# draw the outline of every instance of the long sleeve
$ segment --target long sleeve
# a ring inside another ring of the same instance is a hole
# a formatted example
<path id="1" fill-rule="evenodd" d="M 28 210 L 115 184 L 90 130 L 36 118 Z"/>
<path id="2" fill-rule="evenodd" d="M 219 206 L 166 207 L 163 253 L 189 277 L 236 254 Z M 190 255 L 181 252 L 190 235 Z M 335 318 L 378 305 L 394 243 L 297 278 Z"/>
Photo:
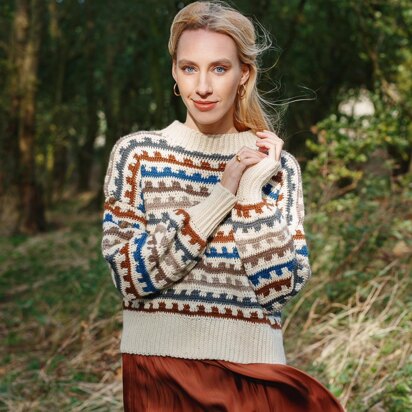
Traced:
<path id="1" fill-rule="evenodd" d="M 155 227 L 149 232 L 147 228 L 148 219 L 146 215 L 142 192 L 141 175 L 141 158 L 138 152 L 138 142 L 129 139 L 120 141 L 113 149 L 110 158 L 104 186 L 105 201 L 104 206 L 102 247 L 103 255 L 110 267 L 113 282 L 125 299 L 131 300 L 152 294 L 168 287 L 182 278 L 198 261 L 206 247 L 208 237 L 230 211 L 236 202 L 236 196 L 218 182 L 213 187 L 208 196 L 198 203 L 187 208 L 178 208 L 163 212 L 162 217 L 155 221 Z"/>
<path id="2" fill-rule="evenodd" d="M 302 183 L 300 167 L 297 161 L 290 153 L 282 151 L 280 171 L 273 176 L 271 181 L 274 186 L 268 193 L 268 197 L 263 197 L 261 192 L 260 199 L 256 199 L 256 188 L 247 189 L 243 187 L 242 191 L 243 195 L 235 205 L 232 211 L 232 216 L 235 240 L 239 254 L 250 282 L 265 313 L 279 316 L 282 308 L 288 300 L 299 292 L 311 276 L 308 249 L 306 244 L 303 224 L 304 218 L 304 209 Z"/>

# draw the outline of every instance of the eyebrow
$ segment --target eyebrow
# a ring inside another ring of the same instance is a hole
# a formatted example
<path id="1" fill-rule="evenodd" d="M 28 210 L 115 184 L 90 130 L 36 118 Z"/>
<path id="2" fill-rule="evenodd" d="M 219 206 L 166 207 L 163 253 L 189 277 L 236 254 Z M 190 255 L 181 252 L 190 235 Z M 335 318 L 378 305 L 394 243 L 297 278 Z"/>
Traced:
<path id="1" fill-rule="evenodd" d="M 212 65 L 220 63 L 231 64 L 233 63 L 228 59 L 226 58 L 222 58 L 215 61 L 211 62 Z M 195 64 L 193 65 L 197 64 L 187 59 L 180 59 L 178 62 L 178 64 Z"/>

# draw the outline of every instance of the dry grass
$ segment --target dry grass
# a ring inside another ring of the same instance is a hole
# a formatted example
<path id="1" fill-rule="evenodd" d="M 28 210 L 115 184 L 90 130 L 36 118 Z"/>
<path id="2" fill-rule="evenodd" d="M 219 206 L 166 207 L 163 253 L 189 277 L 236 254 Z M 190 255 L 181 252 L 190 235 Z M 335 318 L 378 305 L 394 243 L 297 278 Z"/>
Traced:
<path id="1" fill-rule="evenodd" d="M 26 239 L 20 238 L 0 240 L 1 294 L 6 298 L 0 304 L 4 320 L 0 327 L 0 349 L 3 355 L 0 366 L 0 411 L 122 411 L 122 395 L 119 341 L 121 323 L 120 300 L 111 282 L 107 267 L 100 255 L 100 216 L 57 211 L 51 218 L 55 220 L 64 219 L 60 227 L 49 233 Z M 371 256 L 356 261 L 357 268 L 374 276 L 349 277 L 350 293 L 335 279 L 343 279 L 346 272 L 336 273 L 322 270 L 326 255 L 321 253 L 313 260 L 314 276 L 309 284 L 288 307 L 284 322 L 285 342 L 289 363 L 310 373 L 328 387 L 350 411 L 397 412 L 408 403 L 408 390 L 411 386 L 411 281 L 410 247 L 412 235 L 407 227 L 401 234 L 405 245 L 401 251 L 395 238 L 390 245 L 386 243 Z M 335 293 L 333 299 L 328 295 L 330 287 Z"/>
<path id="2" fill-rule="evenodd" d="M 338 389 L 340 401 L 347 407 L 354 398 L 367 409 L 380 394 L 390 391 L 393 384 L 392 373 L 405 367 L 411 361 L 412 323 L 410 311 L 400 305 L 411 285 L 410 278 L 399 279 L 397 274 L 387 276 L 379 276 L 364 285 L 357 286 L 355 295 L 350 298 L 346 304 L 330 304 L 330 312 L 322 315 L 317 314 L 318 307 L 325 304 L 320 297 L 316 299 L 304 324 L 300 339 L 290 355 L 291 361 L 296 364 L 316 359 L 313 366 L 324 365 L 323 374 L 328 377 L 327 384 L 330 388 Z M 296 350 L 296 346 L 302 349 Z M 305 299 L 304 294 L 301 299 Z"/>

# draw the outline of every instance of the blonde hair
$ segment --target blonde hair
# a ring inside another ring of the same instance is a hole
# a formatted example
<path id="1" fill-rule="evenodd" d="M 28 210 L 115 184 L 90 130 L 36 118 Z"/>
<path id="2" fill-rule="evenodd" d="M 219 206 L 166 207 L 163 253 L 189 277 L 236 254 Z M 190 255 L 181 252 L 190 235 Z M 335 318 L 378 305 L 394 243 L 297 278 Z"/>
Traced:
<path id="1" fill-rule="evenodd" d="M 235 103 L 234 124 L 237 130 L 242 131 L 250 129 L 254 132 L 265 129 L 273 131 L 272 119 L 265 107 L 271 105 L 258 93 L 257 82 L 259 71 L 258 60 L 263 51 L 269 49 L 272 43 L 266 30 L 262 27 L 263 34 L 262 43 L 259 44 L 253 21 L 223 1 L 215 0 L 212 1 L 196 1 L 186 6 L 177 13 L 171 25 L 168 46 L 169 52 L 173 60 L 176 60 L 177 47 L 179 39 L 184 30 L 206 29 L 215 32 L 226 34 L 233 39 L 237 47 L 240 62 L 249 65 L 249 78 L 245 84 L 245 95 L 241 100 L 237 94 Z"/>

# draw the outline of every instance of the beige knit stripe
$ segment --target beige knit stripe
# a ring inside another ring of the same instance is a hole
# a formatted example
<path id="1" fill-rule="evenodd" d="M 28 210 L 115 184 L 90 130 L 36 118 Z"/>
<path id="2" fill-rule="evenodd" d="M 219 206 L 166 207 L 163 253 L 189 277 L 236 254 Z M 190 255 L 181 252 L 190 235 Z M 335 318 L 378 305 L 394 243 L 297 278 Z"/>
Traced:
<path id="1" fill-rule="evenodd" d="M 288 251 L 293 255 L 295 248 L 294 244 L 293 239 L 290 239 L 289 242 L 279 247 L 273 247 L 269 249 L 264 250 L 258 253 L 252 247 L 250 251 L 250 256 L 246 256 L 246 250 L 242 257 L 242 261 L 244 264 L 251 263 L 252 266 L 257 264 L 262 257 L 264 260 L 269 262 L 273 262 L 274 256 L 275 255 L 280 258 L 283 258 Z"/>
<path id="2" fill-rule="evenodd" d="M 217 283 L 215 284 L 220 284 L 220 283 L 232 285 L 236 287 L 250 287 L 247 279 L 242 271 L 242 277 L 238 276 L 226 276 L 227 272 L 222 274 L 219 276 L 214 276 L 209 272 L 204 272 L 199 270 L 197 265 L 192 272 L 186 276 L 183 281 L 195 280 L 195 281 L 199 280 L 207 282 L 207 281 Z"/>
<path id="3" fill-rule="evenodd" d="M 192 184 L 186 184 L 185 187 L 180 182 L 176 181 L 171 182 L 171 185 L 167 185 L 163 180 L 158 181 L 158 187 L 153 186 L 153 181 L 143 180 L 142 183 L 143 187 L 142 190 L 145 194 L 158 193 L 172 192 L 175 193 L 180 191 L 189 195 L 194 196 L 199 196 L 206 197 L 209 195 L 203 189 L 195 190 Z M 146 197 L 151 198 L 151 195 Z"/>
<path id="4" fill-rule="evenodd" d="M 276 237 L 271 237 L 271 239 L 267 239 L 267 243 L 259 242 L 254 242 L 253 237 L 249 242 L 238 245 L 238 249 L 242 256 L 245 255 L 252 253 L 256 253 L 257 250 L 265 251 L 269 249 L 274 250 L 273 243 L 278 243 L 283 242 L 283 245 L 277 247 L 285 247 L 294 238 L 288 238 L 285 233 L 282 235 L 278 235 L 277 239 Z"/>
<path id="5" fill-rule="evenodd" d="M 165 210 L 182 208 L 186 208 L 191 206 L 193 205 L 191 201 L 186 197 L 185 197 L 180 201 L 175 201 L 177 200 L 173 197 L 169 197 L 167 201 L 161 201 L 161 198 L 157 197 L 156 198 L 155 197 L 151 203 L 147 202 L 145 203 L 145 207 L 147 211 L 158 210 L 164 209 Z"/>
<path id="6" fill-rule="evenodd" d="M 159 262 L 158 267 L 158 271 L 153 279 L 159 284 L 165 284 L 174 282 L 176 280 L 171 276 L 169 276 L 165 273 L 176 273 L 180 272 L 182 264 L 177 260 L 177 254 L 175 250 L 168 252 L 161 261 L 160 258 L 157 254 L 153 253 L 151 257 L 152 260 Z"/>
<path id="7" fill-rule="evenodd" d="M 184 282 L 183 282 L 179 284 L 179 288 L 184 286 L 187 285 L 206 286 L 212 288 L 215 292 L 217 287 L 222 287 L 223 289 L 219 292 L 223 292 L 229 290 L 237 291 L 241 292 L 242 291 L 246 291 L 250 293 L 252 293 L 250 286 L 243 286 L 233 285 L 228 283 L 218 282 L 210 282 L 202 280 L 187 280 L 185 277 Z"/>
<path id="8" fill-rule="evenodd" d="M 112 235 L 116 237 L 125 240 L 130 240 L 136 232 L 132 230 L 128 230 L 120 229 L 116 226 L 111 226 L 110 228 L 103 231 L 103 237 L 104 237 Z"/>
<path id="9" fill-rule="evenodd" d="M 169 276 L 165 273 L 180 273 L 181 269 L 184 265 L 182 261 L 177 260 L 178 255 L 172 244 L 172 246 L 168 253 L 164 255 L 162 260 L 154 251 L 155 249 L 154 247 L 151 258 L 155 261 L 159 262 L 159 270 L 155 276 L 155 281 L 161 284 L 166 284 L 177 281 L 175 276 Z M 193 244 L 189 243 L 189 241 L 186 236 L 181 236 L 181 241 L 184 245 L 189 251 L 193 255 L 197 254 Z"/>
<path id="10" fill-rule="evenodd" d="M 269 250 L 258 255 L 260 256 L 252 256 L 243 259 L 244 265 L 250 269 L 256 267 L 259 269 L 269 269 L 275 264 L 279 264 L 284 263 L 292 259 L 294 255 L 293 253 L 288 253 L 285 258 L 285 255 L 283 255 L 282 258 L 274 256 L 274 254 Z"/>
<path id="11" fill-rule="evenodd" d="M 223 262 L 219 262 L 216 267 L 216 264 L 207 262 L 204 258 L 196 265 L 196 269 L 205 271 L 206 272 L 212 274 L 216 273 L 218 274 L 225 273 L 233 275 L 244 276 L 244 272 L 243 271 L 236 268 L 236 265 L 229 263 L 225 261 Z"/>
<path id="12" fill-rule="evenodd" d="M 243 234 L 242 233 L 242 238 L 236 239 L 237 246 L 238 245 L 248 245 L 252 243 L 257 243 L 261 241 L 266 241 L 271 244 L 274 240 L 274 238 L 281 238 L 281 236 L 285 234 L 285 229 L 283 228 L 278 231 L 270 231 L 266 232 L 261 235 L 256 235 L 255 233 L 251 232 L 250 233 L 251 236 L 247 238 L 243 237 L 243 235 L 247 235 L 248 234 Z"/>

